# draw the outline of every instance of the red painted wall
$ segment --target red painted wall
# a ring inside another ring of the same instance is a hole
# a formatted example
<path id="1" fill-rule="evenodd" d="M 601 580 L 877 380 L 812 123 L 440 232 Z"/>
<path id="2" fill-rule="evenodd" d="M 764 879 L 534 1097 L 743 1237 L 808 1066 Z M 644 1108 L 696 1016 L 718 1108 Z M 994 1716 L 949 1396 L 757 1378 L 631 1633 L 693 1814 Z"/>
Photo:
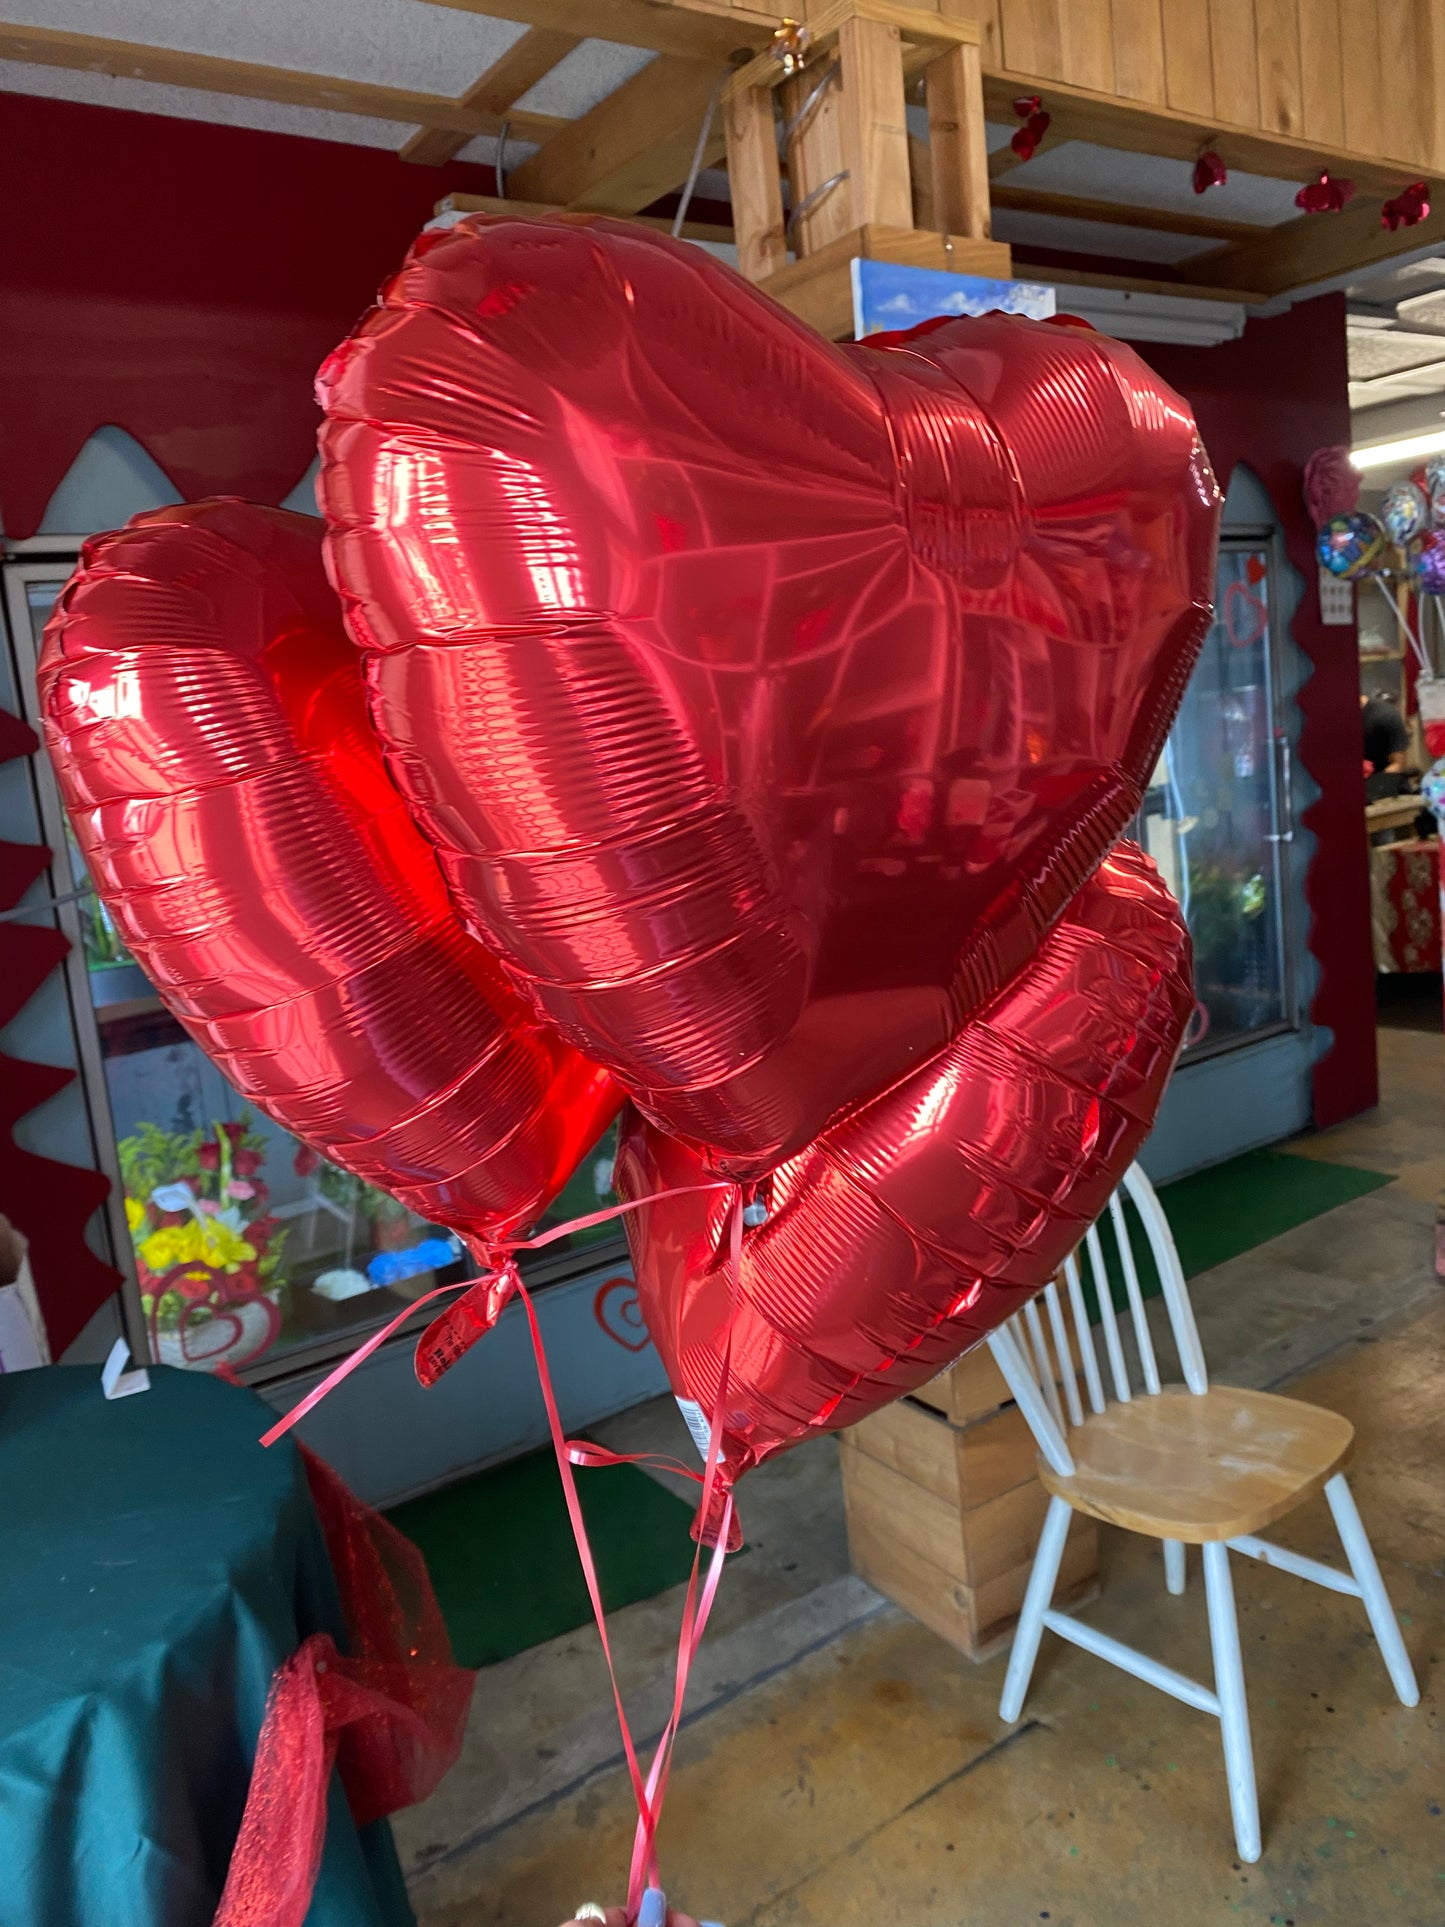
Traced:
<path id="1" fill-rule="evenodd" d="M 0 97 L 0 205 L 4 210 L 3 268 L 0 272 L 0 523 L 11 538 L 33 534 L 51 495 L 93 430 L 109 422 L 136 436 L 186 499 L 221 492 L 277 503 L 295 485 L 313 459 L 317 416 L 310 396 L 314 371 L 372 299 L 445 192 L 492 192 L 493 172 L 477 166 L 416 167 L 376 150 L 3 93 Z"/>
<path id="2" fill-rule="evenodd" d="M 1315 1124 L 1327 1127 L 1378 1102 L 1374 975 L 1369 932 L 1368 860 L 1362 803 L 1357 644 L 1354 628 L 1326 627 L 1320 621 L 1313 529 L 1302 500 L 1302 467 L 1314 449 L 1350 441 L 1343 294 L 1305 302 L 1272 319 L 1249 321 L 1241 339 L 1209 349 L 1143 345 L 1140 352 L 1192 405 L 1222 487 L 1240 462 L 1251 468 L 1271 496 L 1291 561 L 1305 583 L 1292 634 L 1314 671 L 1301 691 L 1300 758 L 1321 793 L 1303 819 L 1317 840 L 1305 890 L 1310 916 L 1309 945 L 1321 972 L 1310 1015 L 1333 1032 L 1332 1046 L 1314 1069 Z"/>

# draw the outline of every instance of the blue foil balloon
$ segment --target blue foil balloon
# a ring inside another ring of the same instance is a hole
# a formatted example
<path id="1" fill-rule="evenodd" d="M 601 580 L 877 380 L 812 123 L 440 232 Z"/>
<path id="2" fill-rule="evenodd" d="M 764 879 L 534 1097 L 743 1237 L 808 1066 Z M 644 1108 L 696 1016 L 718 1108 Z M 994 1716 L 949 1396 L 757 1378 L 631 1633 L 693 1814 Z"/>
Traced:
<path id="1" fill-rule="evenodd" d="M 1409 569 L 1415 588 L 1422 594 L 1438 595 L 1445 594 L 1445 529 L 1429 529 L 1412 544 L 1409 553 Z"/>
<path id="2" fill-rule="evenodd" d="M 1329 519 L 1320 530 L 1317 542 L 1317 554 L 1320 565 L 1334 575 L 1352 580 L 1384 573 L 1388 565 L 1389 540 L 1379 519 L 1367 511 L 1355 511 Z"/>
<path id="3" fill-rule="evenodd" d="M 1382 506 L 1381 519 L 1392 541 L 1402 548 L 1428 525 L 1431 507 L 1423 490 L 1412 481 L 1403 481 L 1392 485 L 1386 492 Z"/>

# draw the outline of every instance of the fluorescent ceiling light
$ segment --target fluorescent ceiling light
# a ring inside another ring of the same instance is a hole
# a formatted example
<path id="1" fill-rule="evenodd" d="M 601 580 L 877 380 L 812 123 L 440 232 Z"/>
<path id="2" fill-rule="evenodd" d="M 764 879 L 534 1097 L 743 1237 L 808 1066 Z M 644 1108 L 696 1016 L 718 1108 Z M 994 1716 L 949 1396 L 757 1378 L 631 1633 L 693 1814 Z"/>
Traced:
<path id="1" fill-rule="evenodd" d="M 1351 450 L 1350 459 L 1353 466 L 1362 471 L 1373 468 L 1391 465 L 1445 450 L 1445 428 L 1406 438 Z"/>

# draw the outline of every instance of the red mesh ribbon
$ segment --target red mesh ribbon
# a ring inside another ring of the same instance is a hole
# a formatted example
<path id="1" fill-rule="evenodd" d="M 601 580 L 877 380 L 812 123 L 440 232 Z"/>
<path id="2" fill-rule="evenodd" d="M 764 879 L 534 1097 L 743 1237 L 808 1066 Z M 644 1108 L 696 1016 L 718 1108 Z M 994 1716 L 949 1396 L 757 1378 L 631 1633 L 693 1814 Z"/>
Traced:
<path id="1" fill-rule="evenodd" d="M 376 1512 L 362 1504 L 331 1469 L 302 1446 L 308 1481 L 336 1576 L 351 1650 L 343 1657 L 328 1634 L 313 1634 L 274 1675 L 243 1818 L 214 1927 L 301 1927 L 311 1900 L 324 1843 L 328 1786 L 333 1765 L 339 1766 L 355 1823 L 364 1825 L 428 1796 L 459 1754 L 475 1677 L 454 1662 L 443 1619 L 420 1552 Z"/>

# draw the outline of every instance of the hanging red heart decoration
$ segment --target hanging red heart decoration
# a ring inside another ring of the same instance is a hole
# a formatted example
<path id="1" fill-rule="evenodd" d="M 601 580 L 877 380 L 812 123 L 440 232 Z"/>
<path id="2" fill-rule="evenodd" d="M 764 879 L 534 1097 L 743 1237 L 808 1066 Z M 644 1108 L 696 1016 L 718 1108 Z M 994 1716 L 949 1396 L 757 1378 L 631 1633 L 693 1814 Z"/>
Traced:
<path id="1" fill-rule="evenodd" d="M 1051 123 L 1051 116 L 1046 112 L 1037 112 L 1031 116 L 1026 124 L 1015 132 L 1010 141 L 1011 149 L 1025 162 L 1033 157 Z"/>
<path id="2" fill-rule="evenodd" d="M 1406 187 L 1401 192 L 1384 203 L 1381 210 L 1382 224 L 1392 232 L 1404 227 L 1412 227 L 1424 220 L 1430 213 L 1429 189 L 1425 181 L 1417 181 Z"/>
<path id="3" fill-rule="evenodd" d="M 1194 165 L 1192 180 L 1193 191 L 1197 195 L 1202 195 L 1210 188 L 1226 184 L 1228 178 L 1225 166 L 1218 152 L 1211 148 L 1206 148 L 1199 154 Z"/>
<path id="4" fill-rule="evenodd" d="M 1302 186 L 1295 198 L 1295 205 L 1305 212 L 1310 214 L 1341 211 L 1356 191 L 1354 181 L 1332 177 L 1327 170 L 1322 170 L 1317 179 Z"/>

